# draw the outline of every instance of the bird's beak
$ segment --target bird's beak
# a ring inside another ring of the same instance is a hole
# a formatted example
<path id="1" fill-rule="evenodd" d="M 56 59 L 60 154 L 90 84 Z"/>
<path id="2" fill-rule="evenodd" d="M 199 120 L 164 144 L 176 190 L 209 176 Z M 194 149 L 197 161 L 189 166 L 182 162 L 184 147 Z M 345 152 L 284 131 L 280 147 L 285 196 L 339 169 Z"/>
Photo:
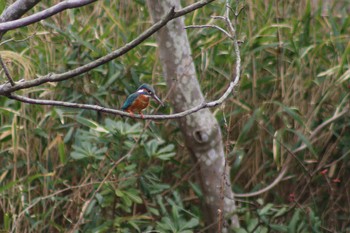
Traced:
<path id="1" fill-rule="evenodd" d="M 164 104 L 157 95 L 153 94 L 155 95 L 152 95 L 152 96 L 157 102 L 163 106 L 164 106 Z"/>

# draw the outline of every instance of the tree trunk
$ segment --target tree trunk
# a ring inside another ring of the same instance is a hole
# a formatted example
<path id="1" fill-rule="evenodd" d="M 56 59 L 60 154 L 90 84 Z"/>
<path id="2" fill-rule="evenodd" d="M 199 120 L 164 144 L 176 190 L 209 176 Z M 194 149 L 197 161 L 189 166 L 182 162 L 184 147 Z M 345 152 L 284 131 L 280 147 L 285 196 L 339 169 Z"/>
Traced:
<path id="1" fill-rule="evenodd" d="M 230 226 L 239 227 L 237 216 L 233 213 L 236 209 L 235 203 L 233 198 L 228 171 L 225 171 L 225 161 L 224 154 L 221 131 L 216 120 L 209 109 L 204 109 L 178 120 L 187 147 L 200 166 L 199 175 L 201 182 L 202 191 L 205 198 L 205 203 L 203 203 L 203 209 L 206 219 L 206 225 L 211 225 L 210 232 L 217 231 L 217 229 L 226 229 Z M 157 33 L 157 39 L 160 59 L 168 87 L 171 92 L 169 97 L 176 112 L 180 112 L 201 104 L 204 100 L 196 75 L 195 67 L 192 59 L 190 46 L 184 26 L 184 19 L 181 17 L 170 22 Z M 148 0 L 148 6 L 151 14 L 154 21 L 158 21 L 174 5 L 176 10 L 181 7 L 178 0 Z M 219 212 L 224 214 L 226 220 L 222 221 L 218 217 Z M 224 170 L 227 178 L 223 183 L 223 174 Z M 221 188 L 222 184 L 226 184 L 223 192 Z"/>

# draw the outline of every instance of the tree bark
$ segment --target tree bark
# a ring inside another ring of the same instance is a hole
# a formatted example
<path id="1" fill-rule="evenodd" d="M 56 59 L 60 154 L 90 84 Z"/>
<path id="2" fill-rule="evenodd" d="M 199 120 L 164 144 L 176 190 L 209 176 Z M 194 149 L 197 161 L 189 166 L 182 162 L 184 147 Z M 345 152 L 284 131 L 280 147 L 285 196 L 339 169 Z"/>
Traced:
<path id="1" fill-rule="evenodd" d="M 200 166 L 199 175 L 201 182 L 202 191 L 205 198 L 205 203 L 203 203 L 203 209 L 206 219 L 206 225 L 211 225 L 210 232 L 219 229 L 227 230 L 230 226 L 239 227 L 238 217 L 233 213 L 236 209 L 228 172 L 225 168 L 225 161 L 221 131 L 216 120 L 209 109 L 204 109 L 187 116 L 179 119 L 178 122 L 188 148 L 191 153 Z M 169 97 L 176 112 L 180 112 L 198 105 L 204 102 L 204 98 L 199 85 L 197 78 L 194 64 L 192 59 L 190 46 L 184 26 L 184 21 L 183 17 L 170 21 L 167 25 L 157 32 L 156 37 L 158 44 L 160 60 L 162 65 L 164 74 L 168 87 L 171 92 Z M 175 6 L 175 11 L 181 8 L 179 0 L 147 0 L 147 4 L 154 22 L 158 21 L 171 7 Z M 218 214 L 219 212 L 223 213 L 225 217 L 225 222 L 221 221 Z M 221 189 L 223 183 L 225 188 Z M 228 178 L 223 182 L 224 177 Z"/>
<path id="2" fill-rule="evenodd" d="M 40 0 L 18 0 L 4 10 L 0 17 L 0 22 L 6 22 L 12 20 L 18 19 L 19 18 L 23 15 L 29 10 L 35 6 L 36 4 L 40 2 Z"/>
<path id="3" fill-rule="evenodd" d="M 21 17 L 23 15 L 28 11 L 33 8 L 36 4 L 40 2 L 42 0 L 18 0 L 4 10 L 0 16 L 0 22 L 5 22 L 17 19 Z M 2 37 L 6 32 L 7 31 L 0 31 L 0 41 Z"/>

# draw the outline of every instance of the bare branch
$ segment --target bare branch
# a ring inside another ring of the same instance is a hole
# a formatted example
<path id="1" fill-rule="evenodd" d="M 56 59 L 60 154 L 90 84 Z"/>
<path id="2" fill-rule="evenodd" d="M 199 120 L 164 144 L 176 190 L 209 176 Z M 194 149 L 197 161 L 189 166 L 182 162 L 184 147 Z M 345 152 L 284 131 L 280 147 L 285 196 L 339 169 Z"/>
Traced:
<path id="1" fill-rule="evenodd" d="M 50 17 L 54 15 L 67 9 L 70 9 L 80 7 L 91 3 L 97 1 L 95 0 L 67 0 L 62 2 L 61 2 L 47 9 L 24 18 L 18 19 L 11 21 L 0 23 L 0 31 L 6 31 L 11 30 L 29 25 Z"/>
<path id="2" fill-rule="evenodd" d="M 8 80 L 13 87 L 15 84 L 12 78 L 11 77 L 11 76 L 8 70 L 6 65 L 3 61 L 1 55 L 0 56 L 0 65 L 1 65 Z"/>
<path id="3" fill-rule="evenodd" d="M 232 37 L 227 31 L 220 27 L 216 25 L 188 25 L 190 26 L 186 26 L 185 29 L 196 28 L 214 28 L 221 31 L 222 32 L 229 38 L 232 39 Z"/>
<path id="4" fill-rule="evenodd" d="M 15 20 L 19 18 L 32 8 L 38 3 L 41 1 L 39 0 L 18 0 L 16 1 L 5 9 L 0 16 L 0 23 L 12 20 Z M 2 39 L 3 35 L 7 32 L 5 31 L 0 31 L 0 39 Z"/>
<path id="5" fill-rule="evenodd" d="M 171 20 L 186 14 L 199 8 L 215 0 L 207 0 L 205 1 L 200 1 L 195 3 L 180 10 L 176 11 L 172 8 L 160 21 L 154 24 L 148 29 L 142 33 L 136 38 L 122 47 L 98 59 L 87 64 L 61 74 L 49 74 L 36 79 L 18 83 L 14 86 L 7 84 L 0 85 L 0 95 L 8 95 L 8 94 L 21 89 L 24 89 L 40 85 L 49 82 L 57 82 L 72 78 L 78 75 L 85 73 L 122 55 L 126 53 L 141 43 L 148 38 L 165 25 Z"/>
<path id="6" fill-rule="evenodd" d="M 34 6 L 40 2 L 40 0 L 17 0 L 3 11 L 0 17 L 0 22 L 4 22 L 12 20 L 15 20 L 19 18 L 23 15 L 29 10 L 34 7 Z"/>
<path id="7" fill-rule="evenodd" d="M 14 38 L 11 38 L 7 40 L 0 42 L 0 46 L 7 43 L 12 42 L 10 41 L 17 42 L 22 42 L 27 40 L 35 36 L 36 34 L 36 32 L 34 32 L 34 33 L 22 39 L 15 40 Z"/>
<path id="8" fill-rule="evenodd" d="M 229 13 L 230 7 L 228 1 L 226 1 L 226 9 L 225 16 L 211 16 L 213 17 L 211 18 L 224 20 L 226 22 L 227 26 L 230 29 L 228 33 L 225 29 L 224 29 L 216 25 L 194 25 L 184 27 L 186 28 L 214 28 L 219 30 L 224 33 L 227 37 L 233 40 L 234 50 L 235 48 L 236 62 L 236 68 L 235 72 L 232 72 L 235 74 L 235 78 L 231 81 L 229 86 L 223 95 L 216 101 L 214 101 L 210 103 L 207 104 L 209 104 L 217 102 L 216 106 L 217 105 L 223 102 L 233 90 L 234 88 L 238 83 L 240 78 L 241 66 L 241 58 L 240 54 L 239 45 L 240 41 L 238 41 L 235 29 L 229 18 Z M 235 14 L 236 18 L 239 16 Z M 212 106 L 207 106 L 210 107 Z"/>
<path id="9" fill-rule="evenodd" d="M 92 110 L 117 115 L 128 117 L 132 117 L 138 119 L 162 120 L 174 119 L 183 117 L 198 111 L 205 108 L 212 108 L 217 106 L 223 103 L 228 97 L 231 92 L 235 86 L 232 81 L 229 86 L 221 98 L 217 100 L 213 101 L 207 103 L 205 102 L 199 105 L 185 111 L 173 114 L 167 115 L 143 115 L 143 117 L 140 115 L 132 115 L 126 112 L 119 110 L 103 107 L 98 105 L 94 105 L 74 103 L 61 101 L 49 100 L 43 100 L 35 99 L 18 95 L 11 93 L 6 96 L 9 98 L 14 99 L 25 103 L 41 105 L 59 106 L 64 107 L 81 109 Z"/>
<path id="10" fill-rule="evenodd" d="M 216 19 L 220 19 L 221 20 L 226 21 L 226 20 L 224 16 L 211 16 L 211 18 Z"/>

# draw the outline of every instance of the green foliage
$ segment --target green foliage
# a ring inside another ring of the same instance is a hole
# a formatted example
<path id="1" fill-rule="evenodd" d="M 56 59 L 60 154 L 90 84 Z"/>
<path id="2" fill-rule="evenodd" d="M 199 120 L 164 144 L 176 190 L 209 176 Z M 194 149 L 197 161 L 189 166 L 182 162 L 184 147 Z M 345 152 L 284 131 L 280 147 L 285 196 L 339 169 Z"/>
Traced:
<path id="1" fill-rule="evenodd" d="M 189 233 L 194 232 L 190 229 L 195 229 L 199 225 L 199 221 L 197 217 L 187 211 L 183 208 L 183 204 L 180 197 L 178 193 L 174 192 L 174 199 L 168 198 L 166 203 L 171 206 L 171 211 L 167 211 L 163 198 L 161 196 L 157 196 L 157 200 L 160 207 L 162 217 L 160 222 L 157 223 L 156 231 L 157 230 L 161 232 L 184 233 Z M 187 220 L 184 215 L 188 215 L 191 219 Z"/>
<path id="2" fill-rule="evenodd" d="M 313 210 L 309 210 L 309 212 L 299 208 L 289 207 L 288 205 L 282 206 L 278 206 L 271 203 L 264 204 L 261 199 L 258 200 L 259 206 L 256 210 L 255 213 L 244 209 L 249 207 L 247 206 L 242 208 L 241 211 L 244 211 L 243 223 L 241 227 L 236 229 L 235 228 L 236 232 L 240 232 L 244 233 L 251 232 L 278 232 L 295 233 L 318 232 L 323 232 L 321 227 L 321 223 L 320 218 L 316 216 Z M 292 213 L 291 215 L 288 213 Z"/>
<path id="3" fill-rule="evenodd" d="M 349 103 L 350 56 L 349 35 L 350 20 L 347 1 L 334 1 L 327 9 L 320 5 L 314 6 L 312 1 L 239 1 L 243 9 L 238 19 L 237 31 L 239 39 L 245 42 L 241 44 L 242 64 L 242 77 L 233 97 L 222 107 L 213 111 L 221 126 L 235 191 L 241 193 L 258 190 L 271 183 L 278 174 L 287 157 L 295 156 L 285 180 L 258 199 L 254 197 L 239 203 L 237 211 L 241 226 L 236 232 L 349 232 L 348 218 L 349 214 L 349 182 L 345 181 L 350 175 L 350 136 L 348 115 L 343 115 L 313 134 L 314 130 L 342 111 Z M 17 227 L 17 232 L 64 232 L 72 227 L 84 209 L 81 232 L 198 232 L 204 228 L 200 204 L 204 195 L 193 175 L 193 164 L 186 151 L 178 127 L 174 121 L 152 122 L 125 119 L 97 112 L 22 104 L 0 96 L 0 209 L 0 231 L 9 231 Z M 6 33 L 2 41 L 11 40 L 0 46 L 1 54 L 16 81 L 22 78 L 31 79 L 50 72 L 60 73 L 87 63 L 120 47 L 136 37 L 152 23 L 144 1 L 124 1 L 98 1 L 92 5 L 66 11 L 40 23 Z M 153 84 L 161 97 L 166 96 L 166 89 L 157 55 L 155 38 L 151 38 L 132 51 L 79 77 L 56 84 L 47 84 L 21 93 L 32 97 L 101 105 L 119 109 L 126 96 L 135 90 L 140 83 L 148 82 Z M 213 100 L 222 94 L 230 80 L 235 59 L 232 44 L 223 34 L 212 28 L 187 30 L 200 83 L 206 100 Z M 223 22 L 211 20 L 210 15 L 222 15 L 224 11 L 223 1 L 216 1 L 210 5 L 186 16 L 185 23 L 200 25 L 215 23 L 224 27 Z M 293 155 L 289 152 L 305 144 L 307 149 Z M 39 4 L 35 11 L 43 9 L 55 1 Z M 169 107 L 159 110 L 163 113 L 173 112 Z M 287 199 L 292 193 L 297 197 L 293 202 Z M 157 110 L 151 107 L 147 110 L 152 114 Z M 5 6 L 0 0 L 0 13 Z M 2 71 L 1 84 L 6 81 Z"/>

